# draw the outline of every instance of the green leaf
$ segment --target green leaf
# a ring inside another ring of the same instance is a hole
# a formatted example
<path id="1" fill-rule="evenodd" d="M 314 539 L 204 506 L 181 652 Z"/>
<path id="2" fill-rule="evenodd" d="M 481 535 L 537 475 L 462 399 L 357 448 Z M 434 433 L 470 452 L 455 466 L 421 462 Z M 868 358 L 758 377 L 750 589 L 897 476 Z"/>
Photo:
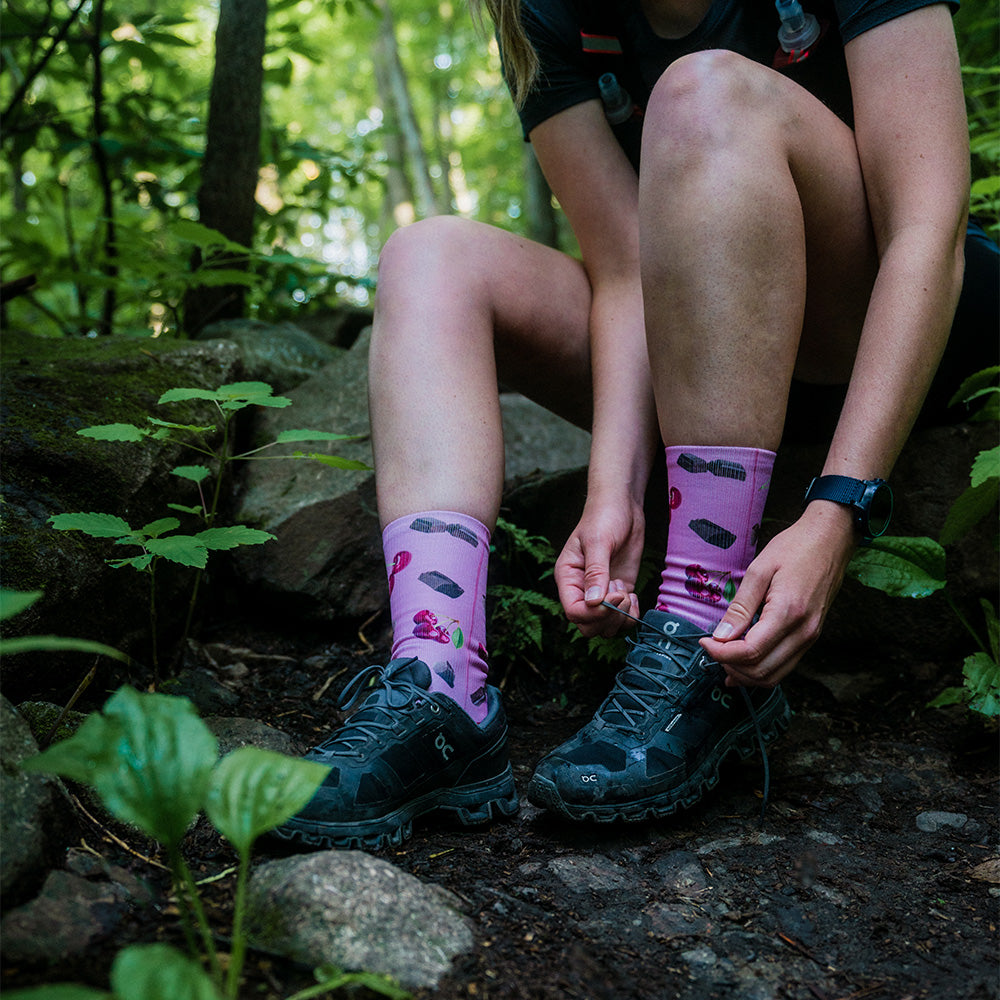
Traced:
<path id="1" fill-rule="evenodd" d="M 168 503 L 167 508 L 188 514 L 197 515 L 202 513 L 202 506 L 187 506 L 174 503 Z"/>
<path id="2" fill-rule="evenodd" d="M 185 388 L 177 387 L 164 392 L 158 400 L 158 404 L 196 400 L 219 401 L 219 396 L 215 390 L 196 388 Z"/>
<path id="3" fill-rule="evenodd" d="M 962 402 L 966 402 L 982 389 L 992 384 L 1000 375 L 1000 366 L 992 366 L 976 372 L 964 380 L 949 402 L 950 406 Z"/>
<path id="4" fill-rule="evenodd" d="M 162 428 L 179 430 L 188 432 L 201 433 L 211 432 L 216 430 L 216 425 L 187 425 L 165 421 L 152 417 L 146 417 L 150 423 Z"/>
<path id="5" fill-rule="evenodd" d="M 258 836 L 278 826 L 305 806 L 329 772 L 329 767 L 313 761 L 298 759 L 252 747 L 245 747 L 228 754 L 216 767 L 206 802 L 206 811 L 213 824 L 234 846 L 240 854 L 246 855 Z"/>
<path id="6" fill-rule="evenodd" d="M 83 428 L 77 431 L 78 435 L 105 441 L 135 442 L 140 441 L 150 433 L 148 429 L 140 428 L 132 424 L 120 423 L 113 423 L 104 425 L 96 425 Z"/>
<path id="7" fill-rule="evenodd" d="M 69 738 L 53 745 L 41 753 L 22 762 L 21 766 L 25 771 L 53 774 L 94 786 L 99 772 L 113 772 L 116 766 L 115 755 L 116 745 L 122 737 L 122 727 L 119 721 L 95 712 L 86 717 L 78 730 Z"/>
<path id="8" fill-rule="evenodd" d="M 214 550 L 228 550 L 243 545 L 261 544 L 267 541 L 275 539 L 274 535 L 268 532 L 243 525 L 235 525 L 224 527 L 207 529 L 192 537 L 207 549 Z"/>
<path id="9" fill-rule="evenodd" d="M 461 649 L 464 639 L 464 633 L 460 627 L 456 627 L 452 633 L 451 637 L 452 643 L 456 649 Z"/>
<path id="10" fill-rule="evenodd" d="M 220 1000 L 220 995 L 209 976 L 197 962 L 167 944 L 131 945 L 118 953 L 112 966 L 110 981 L 116 997 L 125 1000 Z"/>
<path id="11" fill-rule="evenodd" d="M 3 995 L 8 1000 L 114 1000 L 113 995 L 108 992 L 76 984 L 58 983 L 5 991 Z"/>
<path id="12" fill-rule="evenodd" d="M 171 470 L 171 474 L 196 483 L 200 483 L 206 478 L 211 475 L 211 470 L 204 466 L 196 465 L 190 466 L 178 466 Z M 201 508 L 195 508 L 196 511 Z"/>
<path id="13" fill-rule="evenodd" d="M 29 607 L 43 596 L 43 591 L 22 592 L 4 588 L 0 588 L 0 621 L 13 617 Z"/>
<path id="14" fill-rule="evenodd" d="M 159 519 L 148 524 L 140 529 L 143 534 L 149 538 L 154 538 L 168 531 L 172 531 L 179 527 L 180 523 L 178 519 L 171 517 Z"/>
<path id="15" fill-rule="evenodd" d="M 233 268 L 221 268 L 206 266 L 194 271 L 188 278 L 191 287 L 224 287 L 230 285 L 239 285 L 251 288 L 261 282 L 261 277 L 251 273 Z"/>
<path id="16" fill-rule="evenodd" d="M 195 537 L 183 535 L 176 535 L 163 538 L 150 539 L 146 546 L 149 552 L 181 565 L 202 569 L 207 565 L 208 551 Z"/>
<path id="17" fill-rule="evenodd" d="M 139 571 L 144 571 L 148 569 L 154 557 L 152 553 L 145 552 L 136 556 L 122 559 L 112 559 L 106 560 L 107 564 L 116 569 L 123 568 L 129 565 Z"/>
<path id="18" fill-rule="evenodd" d="M 963 687 L 951 687 L 943 690 L 933 699 L 928 703 L 928 707 L 942 707 L 951 705 L 964 703 L 967 699 L 967 690 Z"/>
<path id="19" fill-rule="evenodd" d="M 118 818 L 137 826 L 169 847 L 177 847 L 191 821 L 202 807 L 217 756 L 217 742 L 187 699 L 158 694 L 143 694 L 124 686 L 104 705 L 104 717 L 122 733 L 113 746 L 113 767 L 97 768 L 93 783 L 107 806 Z"/>
<path id="20" fill-rule="evenodd" d="M 951 544 L 962 538 L 997 505 L 1000 494 L 1000 480 L 989 479 L 978 486 L 970 486 L 956 499 L 949 510 L 939 538 L 941 545 Z"/>
<path id="21" fill-rule="evenodd" d="M 314 441 L 358 440 L 363 435 L 348 435 L 304 429 L 291 429 L 280 432 L 275 440 L 275 443 L 284 443 Z"/>
<path id="22" fill-rule="evenodd" d="M 347 470 L 369 470 L 370 466 L 363 462 L 315 452 L 307 453 L 296 451 L 288 458 L 313 460 L 332 467 Z"/>
<path id="23" fill-rule="evenodd" d="M 43 651 L 58 652 L 81 652 L 108 656 L 128 663 L 129 657 L 120 651 L 96 641 L 76 638 L 61 637 L 50 635 L 33 635 L 33 636 L 6 638 L 0 639 L 0 654 L 11 655 L 18 653 Z"/>
<path id="24" fill-rule="evenodd" d="M 963 667 L 963 673 L 969 698 L 969 706 L 973 711 L 991 718 L 1000 716 L 1000 666 L 985 652 L 978 652 L 966 658 Z"/>
<path id="25" fill-rule="evenodd" d="M 168 226 L 168 230 L 172 236 L 179 240 L 192 244 L 203 250 L 219 248 L 237 252 L 250 253 L 249 249 L 230 240 L 218 231 L 210 228 L 192 220 L 184 219 L 175 219 Z"/>
<path id="26" fill-rule="evenodd" d="M 985 617 L 989 645 L 993 660 L 1000 662 L 1000 620 L 992 604 L 984 598 L 980 598 L 980 605 Z"/>
<path id="27" fill-rule="evenodd" d="M 68 513 L 56 515 L 49 518 L 49 523 L 56 529 L 65 531 L 78 530 L 96 538 L 118 538 L 131 535 L 132 530 L 128 523 L 121 518 L 111 514 L 90 512 L 92 513 Z"/>
<path id="28" fill-rule="evenodd" d="M 991 479 L 1000 479 L 1000 445 L 979 453 L 973 464 L 971 478 L 973 487 L 979 486 Z"/>
<path id="29" fill-rule="evenodd" d="M 892 596 L 902 596 L 915 598 L 926 597 L 945 586 L 945 553 L 943 548 L 932 539 L 923 537 L 883 537 L 874 540 L 870 547 L 860 550 L 848 566 L 847 575 L 865 585 L 882 591 Z"/>

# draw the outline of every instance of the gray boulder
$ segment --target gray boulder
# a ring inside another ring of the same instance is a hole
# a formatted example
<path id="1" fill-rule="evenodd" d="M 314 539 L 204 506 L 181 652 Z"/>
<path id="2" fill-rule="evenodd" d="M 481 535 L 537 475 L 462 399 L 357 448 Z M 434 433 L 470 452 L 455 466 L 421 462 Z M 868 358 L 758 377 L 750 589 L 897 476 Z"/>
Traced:
<path id="1" fill-rule="evenodd" d="M 409 989 L 433 987 L 450 968 L 454 957 L 472 949 L 473 937 L 469 921 L 459 910 L 459 900 L 441 887 L 423 882 L 385 862 L 358 851 L 326 851 L 303 857 L 295 857 L 264 863 L 252 874 L 248 896 L 248 929 L 253 944 L 315 967 L 329 962 L 348 970 L 388 974 Z"/>
<path id="2" fill-rule="evenodd" d="M 181 423 L 215 424 L 215 409 L 208 404 L 156 405 L 161 394 L 170 387 L 215 387 L 238 378 L 239 352 L 233 344 L 217 341 L 194 343 L 114 337 L 92 340 L 40 338 L 9 331 L 2 340 L 0 458 L 4 468 L 2 570 L 5 588 L 46 591 L 43 600 L 4 626 L 5 634 L 51 633 L 95 639 L 126 650 L 137 648 L 148 627 L 149 580 L 131 569 L 113 570 L 104 561 L 113 555 L 137 553 L 111 550 L 111 542 L 53 529 L 46 521 L 51 515 L 67 512 L 102 512 L 120 516 L 135 527 L 172 513 L 165 502 L 193 504 L 198 496 L 193 484 L 169 475 L 175 465 L 191 462 L 193 453 L 177 444 L 104 442 L 78 436 L 76 430 L 93 424 L 124 423 L 146 426 L 149 415 Z M 72 671 L 74 687 L 80 677 L 78 656 L 46 654 L 4 658 L 3 681 L 8 695 L 17 699 L 61 686 L 63 669 Z M 164 596 L 180 585 L 181 576 L 168 571 L 159 575 Z M 170 626 L 172 610 L 182 611 L 182 602 L 161 601 L 163 626 Z"/>
<path id="3" fill-rule="evenodd" d="M 17 904 L 39 886 L 56 851 L 68 840 L 66 810 L 58 809 L 62 799 L 56 780 L 46 775 L 25 772 L 19 767 L 22 761 L 39 751 L 27 724 L 4 696 L 0 696 L 0 863 L 0 893 L 5 907 Z"/>

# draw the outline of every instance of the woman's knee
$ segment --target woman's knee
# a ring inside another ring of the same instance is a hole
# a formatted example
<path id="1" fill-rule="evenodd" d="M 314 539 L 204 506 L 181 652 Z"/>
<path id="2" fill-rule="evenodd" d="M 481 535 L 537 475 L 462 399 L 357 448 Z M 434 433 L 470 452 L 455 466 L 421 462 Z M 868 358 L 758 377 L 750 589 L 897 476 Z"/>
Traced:
<path id="1" fill-rule="evenodd" d="M 736 53 L 725 50 L 707 50 L 686 55 L 672 63 L 658 80 L 651 94 L 644 121 L 643 158 L 646 164 L 647 157 L 675 161 L 697 158 L 748 138 L 753 132 L 753 117 L 766 110 L 769 90 L 768 69 Z"/>

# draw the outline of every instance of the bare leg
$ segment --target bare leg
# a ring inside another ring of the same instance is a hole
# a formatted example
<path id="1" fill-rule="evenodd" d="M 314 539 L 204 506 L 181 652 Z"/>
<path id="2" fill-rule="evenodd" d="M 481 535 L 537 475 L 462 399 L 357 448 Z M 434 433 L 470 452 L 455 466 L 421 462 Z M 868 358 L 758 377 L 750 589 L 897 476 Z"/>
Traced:
<path id="1" fill-rule="evenodd" d="M 863 182 L 852 132 L 816 99 L 780 75 L 729 52 L 705 52 L 677 61 L 658 82 L 646 117 L 640 197 L 642 271 L 648 340 L 661 432 L 667 444 L 712 444 L 776 449 L 780 437 L 792 371 L 813 382 L 847 381 L 877 265 Z"/>
<path id="2" fill-rule="evenodd" d="M 389 240 L 381 259 L 370 364 L 370 404 L 379 510 L 383 525 L 414 511 L 442 509 L 468 514 L 493 529 L 503 484 L 503 446 L 497 378 L 584 427 L 590 424 L 589 325 L 590 288 L 581 265 L 564 255 L 495 228 L 452 217 L 439 217 L 399 231 Z"/>

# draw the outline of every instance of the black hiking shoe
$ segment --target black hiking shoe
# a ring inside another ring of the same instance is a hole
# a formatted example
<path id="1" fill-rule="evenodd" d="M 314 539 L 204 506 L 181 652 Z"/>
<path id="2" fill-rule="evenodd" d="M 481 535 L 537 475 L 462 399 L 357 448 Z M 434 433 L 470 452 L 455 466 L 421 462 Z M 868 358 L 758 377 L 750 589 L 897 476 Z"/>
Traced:
<path id="1" fill-rule="evenodd" d="M 518 801 L 506 750 L 506 718 L 497 689 L 487 685 L 488 715 L 478 726 L 450 697 L 429 691 L 432 675 L 424 662 L 413 658 L 394 660 L 384 667 L 370 667 L 358 674 L 343 691 L 339 705 L 346 710 L 363 698 L 361 706 L 333 736 L 306 754 L 306 758 L 328 765 L 332 770 L 306 807 L 274 832 L 278 837 L 310 847 L 375 848 L 401 844 L 412 832 L 412 819 L 436 809 L 451 810 L 464 825 L 488 822 L 496 812 L 509 817 L 517 811 Z"/>
<path id="2" fill-rule="evenodd" d="M 718 782 L 720 764 L 732 751 L 745 758 L 775 739 L 788 727 L 790 711 L 782 690 L 726 688 L 724 670 L 699 646 L 698 639 L 708 634 L 689 622 L 665 612 L 652 610 L 645 615 L 612 690 L 589 724 L 539 763 L 527 790 L 530 801 L 570 819 L 609 822 L 619 818 L 629 822 L 669 815 L 696 802 Z"/>

